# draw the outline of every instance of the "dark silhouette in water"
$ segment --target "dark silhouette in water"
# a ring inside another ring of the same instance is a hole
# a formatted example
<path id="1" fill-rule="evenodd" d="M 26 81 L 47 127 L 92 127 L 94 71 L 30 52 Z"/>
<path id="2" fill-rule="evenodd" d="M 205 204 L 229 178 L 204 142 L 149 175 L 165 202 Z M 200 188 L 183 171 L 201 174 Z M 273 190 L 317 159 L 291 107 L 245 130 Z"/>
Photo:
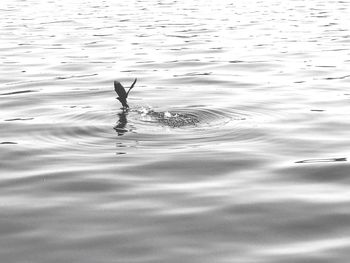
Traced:
<path id="1" fill-rule="evenodd" d="M 127 103 L 127 98 L 129 93 L 134 86 L 137 80 L 135 77 L 135 79 L 128 91 L 126 92 L 124 87 L 122 86 L 120 82 L 116 81 L 114 81 L 114 88 L 119 97 L 116 98 L 121 102 L 121 103 L 124 109 L 130 108 L 129 107 Z"/>
<path id="2" fill-rule="evenodd" d="M 118 136 L 122 136 L 123 135 L 128 131 L 125 127 L 127 123 L 127 119 L 126 116 L 128 112 L 128 110 L 124 111 L 124 109 L 122 112 L 118 114 L 119 118 L 119 120 L 116 126 L 114 126 L 114 130 L 118 133 Z"/>

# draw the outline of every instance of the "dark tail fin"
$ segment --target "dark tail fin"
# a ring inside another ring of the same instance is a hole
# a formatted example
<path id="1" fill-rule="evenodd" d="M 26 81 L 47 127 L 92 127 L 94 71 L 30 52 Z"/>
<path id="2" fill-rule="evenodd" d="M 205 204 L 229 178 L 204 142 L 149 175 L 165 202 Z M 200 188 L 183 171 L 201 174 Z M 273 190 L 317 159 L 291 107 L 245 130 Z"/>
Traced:
<path id="1" fill-rule="evenodd" d="M 116 92 L 121 99 L 126 99 L 127 95 L 127 94 L 124 88 L 120 83 L 121 82 L 115 81 L 114 82 L 114 87 Z"/>
<path id="2" fill-rule="evenodd" d="M 137 78 L 135 78 L 135 79 L 131 86 L 126 94 L 126 97 L 128 97 L 128 95 L 131 90 L 134 86 L 136 84 Z"/>

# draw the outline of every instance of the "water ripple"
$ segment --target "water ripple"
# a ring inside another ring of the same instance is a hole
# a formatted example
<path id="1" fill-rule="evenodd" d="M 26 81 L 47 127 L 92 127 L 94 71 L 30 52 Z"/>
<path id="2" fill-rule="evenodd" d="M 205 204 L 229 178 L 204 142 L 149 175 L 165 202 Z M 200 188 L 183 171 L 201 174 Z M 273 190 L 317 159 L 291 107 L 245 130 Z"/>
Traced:
<path id="1" fill-rule="evenodd" d="M 349 262 L 349 184 L 348 140 L 350 127 L 349 100 L 349 2 L 317 0 L 310 1 L 180 0 L 81 1 L 59 0 L 6 0 L 1 2 L 0 70 L 2 74 L 0 93 L 0 174 L 1 206 L 0 215 L 0 259 L 5 262 L 76 262 L 215 262 L 294 262 Z M 136 76 L 139 82 L 129 99 L 131 108 L 127 111 L 121 110 L 112 87 L 112 80 L 117 79 L 125 83 Z"/>
<path id="2" fill-rule="evenodd" d="M 178 146 L 188 147 L 193 144 L 203 144 L 220 140 L 220 142 L 258 140 L 262 134 L 255 127 L 257 123 L 266 121 L 265 119 L 271 116 L 249 111 L 226 109 L 213 109 L 203 106 L 191 106 L 184 108 L 176 108 L 165 111 L 158 111 L 151 108 L 142 107 L 118 114 L 118 120 L 114 128 L 119 135 L 125 135 L 124 140 L 132 140 L 153 142 L 158 145 L 161 143 L 165 145 L 169 145 L 174 144 Z"/>

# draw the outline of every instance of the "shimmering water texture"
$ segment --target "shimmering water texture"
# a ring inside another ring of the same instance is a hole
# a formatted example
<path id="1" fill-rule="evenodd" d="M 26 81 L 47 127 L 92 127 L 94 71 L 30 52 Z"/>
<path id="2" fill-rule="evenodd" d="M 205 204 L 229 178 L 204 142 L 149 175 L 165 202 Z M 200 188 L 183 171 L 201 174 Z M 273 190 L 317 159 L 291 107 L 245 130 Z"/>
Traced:
<path id="1" fill-rule="evenodd" d="M 350 2 L 327 0 L 264 0 L 260 1 L 240 0 L 129 0 L 69 0 L 36 1 L 1 0 L 0 8 L 0 262 L 13 263 L 117 263 L 155 262 L 164 263 L 253 263 L 348 263 L 350 258 L 350 166 L 349 162 L 350 114 L 350 31 L 349 24 Z M 115 79 L 128 88 L 136 77 L 138 81 L 127 98 L 128 108 L 122 109 L 112 84 Z"/>

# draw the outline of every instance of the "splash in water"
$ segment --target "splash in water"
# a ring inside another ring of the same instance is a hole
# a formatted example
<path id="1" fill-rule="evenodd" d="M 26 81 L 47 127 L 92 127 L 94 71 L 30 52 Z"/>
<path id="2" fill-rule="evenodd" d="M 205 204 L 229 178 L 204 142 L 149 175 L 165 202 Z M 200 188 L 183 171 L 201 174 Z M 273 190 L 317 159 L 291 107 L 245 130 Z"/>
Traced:
<path id="1" fill-rule="evenodd" d="M 149 108 L 144 108 L 144 107 L 140 109 L 135 110 L 146 120 L 149 121 L 156 121 L 163 125 L 169 126 L 175 128 L 177 128 L 187 126 L 193 126 L 200 122 L 197 116 L 193 114 L 174 112 L 169 111 L 161 112 L 154 111 L 153 109 Z"/>

